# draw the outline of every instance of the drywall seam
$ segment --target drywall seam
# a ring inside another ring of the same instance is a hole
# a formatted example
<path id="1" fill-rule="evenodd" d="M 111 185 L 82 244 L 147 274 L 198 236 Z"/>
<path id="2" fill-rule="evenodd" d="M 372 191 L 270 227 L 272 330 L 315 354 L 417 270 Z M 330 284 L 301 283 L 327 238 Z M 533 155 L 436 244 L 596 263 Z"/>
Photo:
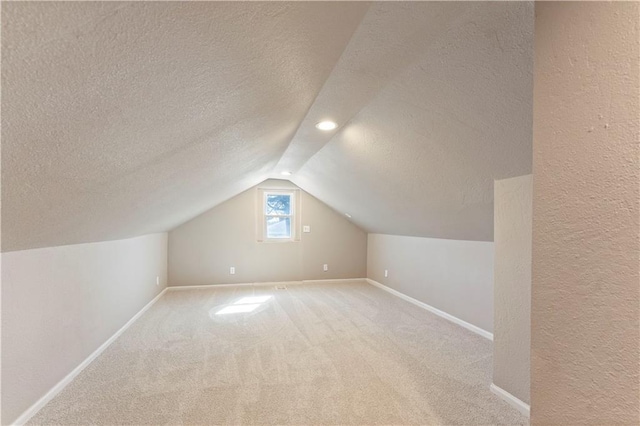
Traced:
<path id="1" fill-rule="evenodd" d="M 508 392 L 493 383 L 490 386 L 490 391 L 499 397 L 510 405 L 515 408 L 528 418 L 530 417 L 530 406 Z"/>
<path id="2" fill-rule="evenodd" d="M 367 278 L 366 281 L 370 284 L 390 293 L 417 306 L 429 311 L 434 314 L 448 320 L 473 332 L 489 340 L 493 341 L 493 334 L 483 329 L 458 318 L 434 307 L 411 297 L 371 279 Z"/>
<path id="3" fill-rule="evenodd" d="M 124 325 L 74 369 L 44 395 L 20 415 L 12 424 L 16 426 L 22 426 L 41 409 L 66 387 L 70 383 L 105 350 L 139 318 L 159 300 L 169 288 L 167 286 Z"/>
<path id="4" fill-rule="evenodd" d="M 222 287 L 235 287 L 258 286 L 297 285 L 316 283 L 348 282 L 366 282 L 367 278 L 351 278 L 349 279 L 336 279 L 314 280 L 290 281 L 264 282 L 253 282 L 241 283 L 219 284 L 198 285 L 188 286 L 170 286 L 166 288 L 171 291 L 176 291 L 194 289 L 208 289 Z"/>

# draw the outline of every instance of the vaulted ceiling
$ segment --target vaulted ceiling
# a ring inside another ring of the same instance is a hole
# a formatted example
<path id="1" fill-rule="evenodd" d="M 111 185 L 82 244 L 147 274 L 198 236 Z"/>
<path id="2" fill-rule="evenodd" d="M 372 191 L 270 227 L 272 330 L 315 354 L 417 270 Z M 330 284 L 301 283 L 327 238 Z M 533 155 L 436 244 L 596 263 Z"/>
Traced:
<path id="1" fill-rule="evenodd" d="M 116 239 L 169 230 L 267 178 L 291 171 L 291 180 L 371 232 L 475 240 L 493 239 L 493 179 L 531 173 L 533 4 L 518 2 L 427 2 L 423 3 L 305 2 L 3 2 L 2 11 L 2 251 Z M 314 127 L 321 119 L 332 119 L 340 125 L 335 131 L 321 132 Z"/>

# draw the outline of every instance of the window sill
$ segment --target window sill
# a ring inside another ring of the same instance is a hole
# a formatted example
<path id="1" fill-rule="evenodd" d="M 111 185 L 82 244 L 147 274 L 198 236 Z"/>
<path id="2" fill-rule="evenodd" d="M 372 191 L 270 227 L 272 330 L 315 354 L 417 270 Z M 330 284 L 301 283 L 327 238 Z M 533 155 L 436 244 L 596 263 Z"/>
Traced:
<path id="1" fill-rule="evenodd" d="M 265 239 L 257 242 L 264 243 L 295 243 L 300 242 L 300 240 L 294 239 Z"/>

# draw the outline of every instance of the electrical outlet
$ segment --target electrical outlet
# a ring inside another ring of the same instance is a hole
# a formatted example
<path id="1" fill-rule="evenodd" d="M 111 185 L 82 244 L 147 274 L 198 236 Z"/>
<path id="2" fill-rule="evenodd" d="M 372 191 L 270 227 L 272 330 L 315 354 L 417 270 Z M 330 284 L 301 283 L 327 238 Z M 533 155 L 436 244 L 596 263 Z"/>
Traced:
<path id="1" fill-rule="evenodd" d="M 323 267 L 323 271 L 326 272 L 328 271 L 328 264 L 324 264 Z"/>
<path id="2" fill-rule="evenodd" d="M 303 231 L 304 233 L 308 233 L 312 232 L 310 230 L 310 226 L 306 225 L 304 226 L 303 227 Z"/>
<path id="3" fill-rule="evenodd" d="M 229 271 L 230 275 L 234 275 L 235 273 L 235 267 L 231 266 L 229 269 Z"/>
<path id="4" fill-rule="evenodd" d="M 160 278 L 158 275 L 156 278 L 156 285 L 159 286 L 160 284 Z"/>
<path id="5" fill-rule="evenodd" d="M 385 278 L 388 277 L 388 270 L 385 269 L 384 272 L 384 276 Z"/>

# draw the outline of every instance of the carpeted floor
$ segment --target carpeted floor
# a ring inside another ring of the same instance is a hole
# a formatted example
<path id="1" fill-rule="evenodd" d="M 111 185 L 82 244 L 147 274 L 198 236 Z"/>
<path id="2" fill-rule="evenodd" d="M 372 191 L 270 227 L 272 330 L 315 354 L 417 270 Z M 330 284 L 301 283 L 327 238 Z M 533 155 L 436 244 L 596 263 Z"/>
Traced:
<path id="1" fill-rule="evenodd" d="M 447 425 L 528 424 L 527 419 L 490 392 L 492 344 L 487 340 L 364 282 L 290 285 L 285 289 L 261 286 L 182 290 L 168 292 L 53 400 L 31 419 L 30 424 L 78 425 L 159 424 L 296 424 L 300 425 L 337 424 L 414 424 Z M 223 313 L 227 311 L 244 310 L 252 312 Z"/>

